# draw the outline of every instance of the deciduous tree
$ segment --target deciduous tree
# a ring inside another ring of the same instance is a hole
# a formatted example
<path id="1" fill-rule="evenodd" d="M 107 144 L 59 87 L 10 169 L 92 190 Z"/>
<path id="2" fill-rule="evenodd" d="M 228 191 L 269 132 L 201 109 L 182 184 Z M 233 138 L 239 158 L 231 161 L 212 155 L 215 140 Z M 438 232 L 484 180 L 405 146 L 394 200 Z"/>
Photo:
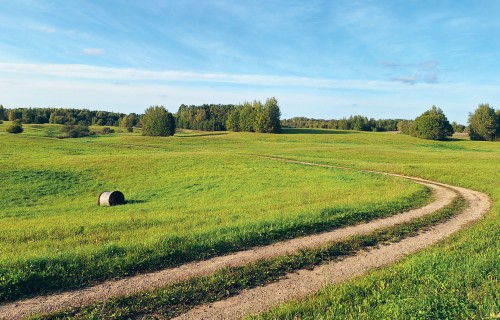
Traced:
<path id="1" fill-rule="evenodd" d="M 152 106 L 146 110 L 142 120 L 143 135 L 150 136 L 170 136 L 175 134 L 175 120 L 172 114 L 166 110 L 163 106 Z"/>
<path id="2" fill-rule="evenodd" d="M 417 137 L 426 139 L 435 140 L 443 140 L 447 137 L 451 136 L 454 132 L 452 127 L 441 109 L 434 106 L 431 109 L 426 111 L 421 115 L 415 119 L 413 126 L 413 135 Z"/>
<path id="3" fill-rule="evenodd" d="M 470 136 L 471 140 L 482 140 L 493 141 L 500 138 L 500 119 L 498 111 L 497 112 L 491 107 L 487 104 L 482 104 L 477 107 L 474 113 L 469 114 Z"/>

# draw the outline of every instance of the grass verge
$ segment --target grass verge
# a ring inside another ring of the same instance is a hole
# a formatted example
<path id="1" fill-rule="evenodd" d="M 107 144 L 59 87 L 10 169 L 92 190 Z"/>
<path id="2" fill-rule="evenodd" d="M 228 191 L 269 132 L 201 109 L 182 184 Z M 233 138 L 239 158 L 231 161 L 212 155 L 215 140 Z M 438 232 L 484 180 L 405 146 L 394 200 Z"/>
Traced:
<path id="1" fill-rule="evenodd" d="M 69 309 L 46 315 L 38 315 L 30 319 L 127 319 L 132 317 L 153 318 L 169 318 L 180 314 L 198 305 L 224 299 L 237 294 L 242 290 L 272 282 L 278 280 L 290 272 L 305 268 L 311 268 L 322 263 L 336 259 L 340 257 L 353 254 L 360 250 L 391 242 L 396 242 L 404 238 L 416 235 L 420 231 L 444 221 L 461 212 L 466 205 L 466 201 L 460 197 L 444 208 L 424 217 L 400 224 L 365 235 L 354 236 L 342 241 L 333 242 L 316 249 L 303 250 L 296 254 L 283 256 L 268 260 L 264 260 L 241 267 L 227 268 L 219 271 L 213 275 L 194 279 L 159 289 L 143 292 L 126 297 L 112 298 L 107 301 L 98 303 L 83 307 Z"/>

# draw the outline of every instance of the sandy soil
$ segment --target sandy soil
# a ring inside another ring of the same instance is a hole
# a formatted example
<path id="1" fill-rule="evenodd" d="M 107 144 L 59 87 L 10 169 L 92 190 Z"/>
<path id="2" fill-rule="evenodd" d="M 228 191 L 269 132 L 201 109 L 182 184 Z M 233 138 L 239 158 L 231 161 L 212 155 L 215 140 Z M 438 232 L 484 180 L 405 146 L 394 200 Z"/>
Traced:
<path id="1" fill-rule="evenodd" d="M 405 255 L 431 244 L 458 230 L 467 224 L 478 219 L 489 209 L 490 203 L 487 196 L 479 192 L 416 178 L 400 176 L 428 186 L 433 190 L 435 201 L 425 207 L 401 213 L 397 215 L 315 235 L 275 243 L 271 245 L 244 251 L 203 261 L 190 263 L 177 267 L 114 281 L 108 281 L 90 288 L 49 295 L 0 305 L 0 318 L 5 319 L 18 319 L 26 316 L 54 311 L 63 308 L 81 306 L 113 297 L 126 295 L 171 284 L 191 278 L 210 274 L 222 268 L 233 266 L 241 266 L 258 260 L 296 252 L 301 249 L 318 247 L 327 242 L 346 238 L 355 234 L 363 234 L 410 220 L 433 212 L 449 204 L 458 193 L 464 196 L 469 202 L 469 206 L 462 214 L 418 236 L 403 241 L 349 257 L 340 262 L 323 265 L 311 270 L 304 270 L 291 274 L 284 280 L 265 286 L 245 291 L 241 294 L 232 298 L 212 304 L 200 306 L 183 315 L 178 319 L 215 319 L 238 318 L 244 315 L 261 311 L 289 300 L 303 297 L 316 291 L 327 283 L 337 283 L 361 274 L 369 269 L 393 262 Z M 330 168 L 336 167 L 303 162 L 275 159 L 305 165 L 312 165 Z"/>

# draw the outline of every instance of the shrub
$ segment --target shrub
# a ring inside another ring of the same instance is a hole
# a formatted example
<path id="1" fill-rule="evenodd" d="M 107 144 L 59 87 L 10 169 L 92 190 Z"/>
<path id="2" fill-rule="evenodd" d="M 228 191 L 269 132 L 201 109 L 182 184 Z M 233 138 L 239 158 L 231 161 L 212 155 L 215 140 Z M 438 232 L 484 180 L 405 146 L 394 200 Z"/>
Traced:
<path id="1" fill-rule="evenodd" d="M 412 120 L 400 120 L 397 124 L 397 130 L 404 134 L 411 135 L 413 135 L 413 131 L 414 121 Z"/>
<path id="2" fill-rule="evenodd" d="M 109 127 L 104 127 L 100 133 L 103 134 L 110 134 L 115 133 L 115 130 Z"/>
<path id="3" fill-rule="evenodd" d="M 175 120 L 172 114 L 166 110 L 163 106 L 152 106 L 146 110 L 144 115 L 142 119 L 143 135 L 148 136 L 170 136 L 175 134 Z"/>
<path id="4" fill-rule="evenodd" d="M 487 104 L 480 104 L 477 108 L 474 113 L 470 114 L 469 113 L 470 134 L 470 140 L 482 140 L 493 141 L 500 138 L 500 114 Z"/>
<path id="5" fill-rule="evenodd" d="M 90 135 L 90 131 L 88 126 L 80 124 L 75 126 L 76 125 L 70 125 L 68 124 L 63 127 L 61 131 L 67 135 L 64 137 L 72 138 L 76 138 Z"/>
<path id="6" fill-rule="evenodd" d="M 22 133 L 24 130 L 22 124 L 18 122 L 15 122 L 5 130 L 9 133 L 16 134 Z"/>
<path id="7" fill-rule="evenodd" d="M 443 140 L 447 137 L 453 135 L 454 131 L 453 128 L 440 108 L 433 106 L 431 109 L 426 111 L 421 115 L 415 119 L 413 126 L 412 135 L 420 138 L 434 140 Z"/>

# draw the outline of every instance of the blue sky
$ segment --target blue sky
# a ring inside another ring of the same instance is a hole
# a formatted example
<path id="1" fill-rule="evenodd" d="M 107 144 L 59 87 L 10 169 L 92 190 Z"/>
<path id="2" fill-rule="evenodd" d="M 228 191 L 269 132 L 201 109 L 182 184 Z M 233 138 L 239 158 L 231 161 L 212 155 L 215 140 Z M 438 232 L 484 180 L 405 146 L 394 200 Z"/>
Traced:
<path id="1" fill-rule="evenodd" d="M 180 104 L 236 103 L 275 96 L 279 101 L 284 118 L 303 116 L 330 119 L 359 114 L 376 118 L 414 118 L 433 105 L 442 108 L 450 120 L 466 124 L 468 114 L 483 102 L 498 108 L 500 102 L 500 1 L 488 0 L 352 1 L 243 0 L 239 1 L 140 0 L 0 0 L 0 103 L 7 107 L 72 107 L 141 113 L 150 105 L 162 105 L 175 112 Z"/>

